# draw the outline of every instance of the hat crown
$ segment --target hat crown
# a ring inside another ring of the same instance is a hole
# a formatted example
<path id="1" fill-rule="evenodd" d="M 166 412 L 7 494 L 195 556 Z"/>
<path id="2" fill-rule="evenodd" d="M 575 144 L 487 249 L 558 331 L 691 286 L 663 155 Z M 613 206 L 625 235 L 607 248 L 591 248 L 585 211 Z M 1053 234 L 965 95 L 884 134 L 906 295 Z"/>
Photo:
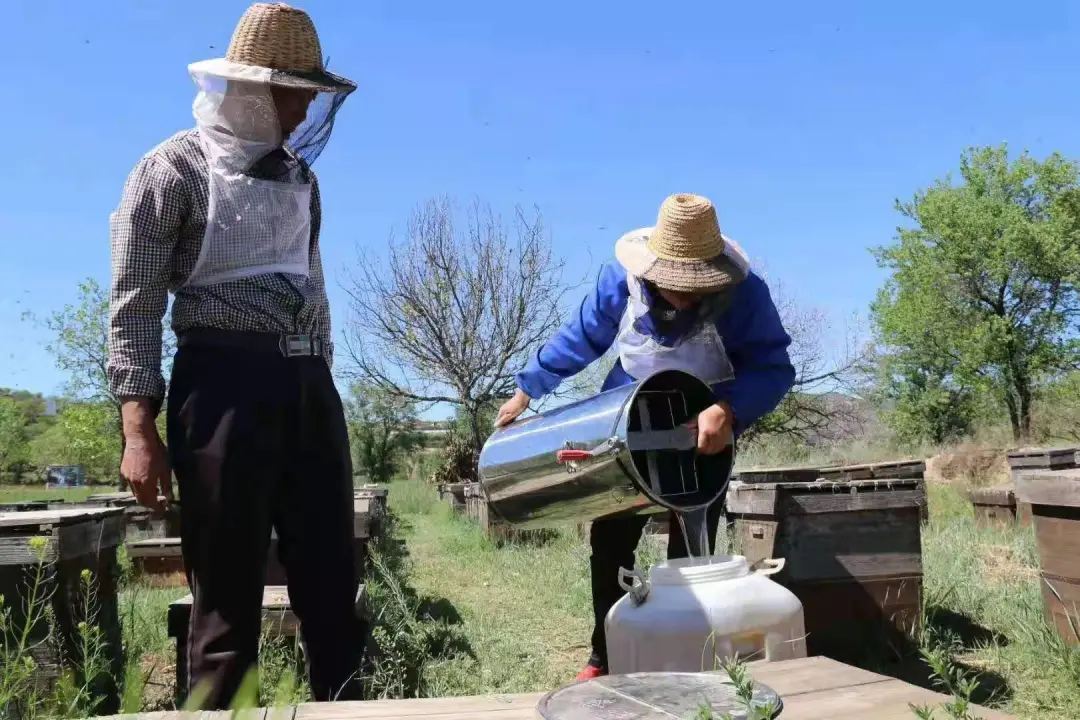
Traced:
<path id="1" fill-rule="evenodd" d="M 322 52 L 318 36 L 311 18 L 305 11 L 280 3 L 257 3 L 249 7 L 236 26 L 226 55 L 227 60 L 238 63 L 277 70 L 298 70 L 302 71 L 323 70 Z"/>
<path id="2" fill-rule="evenodd" d="M 649 250 L 659 258 L 678 261 L 704 260 L 717 257 L 724 252 L 724 243 L 715 209 L 711 201 L 700 195 L 684 193 L 672 195 L 665 199 L 660 208 L 656 225 L 648 241 Z"/>

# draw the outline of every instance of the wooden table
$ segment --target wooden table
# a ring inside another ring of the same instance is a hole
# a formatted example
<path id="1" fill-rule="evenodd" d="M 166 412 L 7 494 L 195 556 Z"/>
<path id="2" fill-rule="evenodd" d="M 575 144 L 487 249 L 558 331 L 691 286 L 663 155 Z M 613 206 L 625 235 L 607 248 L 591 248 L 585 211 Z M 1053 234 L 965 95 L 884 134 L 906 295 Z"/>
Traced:
<path id="1" fill-rule="evenodd" d="M 908 704 L 937 706 L 948 698 L 934 692 L 821 657 L 814 657 L 775 663 L 757 663 L 752 666 L 752 677 L 777 691 L 784 700 L 784 708 L 779 720 L 864 720 L 872 717 L 876 720 L 913 720 L 915 716 Z M 533 694 L 389 701 L 322 703 L 308 703 L 297 706 L 249 711 L 241 714 L 247 720 L 389 720 L 393 718 L 422 718 L 426 720 L 467 720 L 484 716 L 495 720 L 532 720 L 537 717 L 534 709 L 544 694 Z M 121 717 L 146 720 L 199 720 L 200 714 L 154 713 Z M 973 709 L 972 714 L 987 720 L 1005 720 L 1014 716 L 980 707 Z M 225 713 L 201 713 L 201 720 L 226 720 L 229 716 Z M 940 710 L 934 715 L 944 716 Z"/>

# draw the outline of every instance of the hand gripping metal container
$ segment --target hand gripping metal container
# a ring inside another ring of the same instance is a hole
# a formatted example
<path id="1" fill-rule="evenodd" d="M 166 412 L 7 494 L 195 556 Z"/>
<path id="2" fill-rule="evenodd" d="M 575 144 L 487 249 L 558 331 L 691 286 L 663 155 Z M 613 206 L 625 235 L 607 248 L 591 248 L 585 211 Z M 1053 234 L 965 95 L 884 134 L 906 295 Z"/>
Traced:
<path id="1" fill-rule="evenodd" d="M 479 475 L 491 509 L 502 520 L 521 527 L 548 527 L 586 522 L 611 514 L 660 512 L 666 509 L 689 511 L 707 506 L 724 494 L 734 455 L 733 448 L 713 456 L 698 454 L 696 429 L 686 426 L 716 400 L 709 385 L 682 371 L 661 371 L 644 380 L 516 422 L 492 434 L 482 450 L 479 461 Z"/>

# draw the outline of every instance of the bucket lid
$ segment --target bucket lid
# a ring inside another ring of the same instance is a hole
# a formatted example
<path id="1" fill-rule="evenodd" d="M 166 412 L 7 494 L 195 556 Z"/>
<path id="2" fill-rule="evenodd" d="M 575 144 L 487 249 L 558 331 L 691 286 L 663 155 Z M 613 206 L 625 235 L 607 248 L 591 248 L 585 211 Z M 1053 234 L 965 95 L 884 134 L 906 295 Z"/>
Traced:
<path id="1" fill-rule="evenodd" d="M 683 585 L 701 582 L 735 579 L 749 574 L 749 564 L 744 556 L 715 555 L 707 557 L 694 557 L 669 560 L 655 564 L 649 572 L 650 583 L 654 585 Z"/>
<path id="2" fill-rule="evenodd" d="M 735 720 L 748 718 L 748 712 L 736 695 L 736 689 L 726 674 L 720 673 L 638 673 L 603 677 L 566 687 L 543 696 L 537 708 L 538 714 L 547 720 L 665 720 L 686 717 L 707 704 L 715 717 L 729 717 Z M 771 703 L 776 710 L 771 717 L 777 717 L 782 709 L 782 700 L 770 687 L 754 682 L 753 706 L 763 708 Z"/>

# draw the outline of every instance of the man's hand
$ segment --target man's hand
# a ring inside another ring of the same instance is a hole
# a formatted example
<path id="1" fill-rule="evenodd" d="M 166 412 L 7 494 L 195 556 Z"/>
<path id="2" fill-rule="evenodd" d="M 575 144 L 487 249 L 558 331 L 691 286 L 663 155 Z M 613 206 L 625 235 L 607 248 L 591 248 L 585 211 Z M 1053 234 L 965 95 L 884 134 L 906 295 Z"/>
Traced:
<path id="1" fill-rule="evenodd" d="M 725 402 L 718 402 L 701 412 L 698 416 L 696 422 L 698 437 L 698 450 L 700 454 L 711 455 L 718 454 L 727 448 L 732 440 L 734 417 L 730 408 Z"/>
<path id="2" fill-rule="evenodd" d="M 531 399 L 524 391 L 518 389 L 512 398 L 502 405 L 498 412 L 495 424 L 497 428 L 505 427 L 518 418 L 529 406 Z"/>
<path id="3" fill-rule="evenodd" d="M 145 398 L 129 398 L 124 400 L 121 408 L 125 446 L 120 469 L 121 476 L 130 486 L 139 504 L 148 508 L 160 510 L 172 499 L 171 476 L 166 449 L 157 430 L 149 400 Z M 159 491 L 166 499 L 164 505 L 159 498 Z"/>

